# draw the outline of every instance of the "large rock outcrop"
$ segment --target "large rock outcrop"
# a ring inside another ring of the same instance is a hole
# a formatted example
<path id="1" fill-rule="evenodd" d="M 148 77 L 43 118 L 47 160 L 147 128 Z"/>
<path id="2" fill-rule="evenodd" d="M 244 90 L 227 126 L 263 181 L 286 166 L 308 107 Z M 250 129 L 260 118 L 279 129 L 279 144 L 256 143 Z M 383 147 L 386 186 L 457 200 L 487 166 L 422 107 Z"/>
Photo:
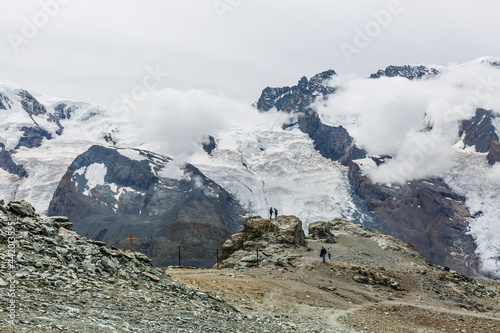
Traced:
<path id="1" fill-rule="evenodd" d="M 260 251 L 264 265 L 272 262 L 273 253 L 278 252 L 284 248 L 297 246 L 301 246 L 305 244 L 305 235 L 302 227 L 302 223 L 296 216 L 279 216 L 277 220 L 273 219 L 265 219 L 259 216 L 256 216 L 245 219 L 243 231 L 235 234 L 223 244 L 221 253 L 219 260 L 223 263 L 225 267 L 247 267 L 257 265 L 259 260 L 256 255 L 257 251 Z"/>
<path id="2" fill-rule="evenodd" d="M 313 222 L 309 224 L 308 229 L 308 238 L 309 238 L 321 241 L 325 243 L 335 243 L 335 239 L 333 234 L 330 229 L 330 227 L 328 223 L 324 221 L 316 221 L 318 222 Z"/>
<path id="3" fill-rule="evenodd" d="M 163 266 L 178 264 L 178 253 L 180 248 L 183 265 L 212 266 L 216 260 L 216 251 L 232 233 L 241 230 L 245 211 L 231 195 L 191 165 L 176 166 L 172 160 L 166 157 L 149 152 L 136 150 L 122 150 L 93 145 L 88 151 L 77 157 L 68 169 L 55 192 L 48 211 L 49 215 L 61 215 L 68 216 L 74 224 L 75 230 L 88 237 L 120 247 L 128 247 L 130 243 L 127 239 L 131 235 L 135 236 L 134 247 L 151 257 L 154 264 Z"/>

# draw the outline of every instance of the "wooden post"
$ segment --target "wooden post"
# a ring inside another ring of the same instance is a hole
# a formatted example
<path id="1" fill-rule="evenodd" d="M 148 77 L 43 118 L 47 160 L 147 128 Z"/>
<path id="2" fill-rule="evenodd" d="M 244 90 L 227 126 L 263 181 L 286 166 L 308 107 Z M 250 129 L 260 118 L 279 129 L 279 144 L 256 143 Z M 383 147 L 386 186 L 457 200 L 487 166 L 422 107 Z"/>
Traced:
<path id="1" fill-rule="evenodd" d="M 133 238 L 131 234 L 129 239 L 128 237 L 126 240 L 130 240 L 130 251 L 133 252 L 133 240 L 137 238 Z"/>
<path id="2" fill-rule="evenodd" d="M 179 264 L 177 265 L 181 266 L 181 249 L 179 245 L 178 250 L 178 258 Z"/>
<path id="3" fill-rule="evenodd" d="M 217 248 L 216 257 L 216 266 L 218 270 L 219 268 L 219 251 Z"/>

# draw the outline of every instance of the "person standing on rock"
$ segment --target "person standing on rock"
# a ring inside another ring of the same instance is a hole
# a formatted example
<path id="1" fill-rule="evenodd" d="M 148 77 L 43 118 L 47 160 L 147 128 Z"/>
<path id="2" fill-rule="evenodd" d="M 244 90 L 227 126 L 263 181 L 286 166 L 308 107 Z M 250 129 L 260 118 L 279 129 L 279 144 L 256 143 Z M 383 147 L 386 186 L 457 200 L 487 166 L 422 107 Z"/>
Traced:
<path id="1" fill-rule="evenodd" d="M 327 250 L 329 260 L 331 260 L 331 247 L 328 247 Z"/>
<path id="2" fill-rule="evenodd" d="M 320 253 L 320 257 L 322 257 L 323 261 L 324 262 L 325 262 L 325 258 L 327 253 L 327 250 L 322 246 L 321 252 Z"/>
<path id="3" fill-rule="evenodd" d="M 272 219 L 273 210 L 272 206 L 269 211 L 270 215 L 270 219 Z"/>
<path id="4" fill-rule="evenodd" d="M 278 212 L 277 208 L 274 208 L 275 218 L 276 221 L 278 218 Z"/>

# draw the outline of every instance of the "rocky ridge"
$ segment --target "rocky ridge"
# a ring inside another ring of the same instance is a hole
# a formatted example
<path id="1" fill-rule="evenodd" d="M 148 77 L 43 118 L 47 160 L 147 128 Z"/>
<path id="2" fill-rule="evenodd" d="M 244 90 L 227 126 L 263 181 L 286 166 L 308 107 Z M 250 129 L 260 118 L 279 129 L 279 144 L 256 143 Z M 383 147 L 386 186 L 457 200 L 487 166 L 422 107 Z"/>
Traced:
<path id="1" fill-rule="evenodd" d="M 439 75 L 440 73 L 438 69 L 421 65 L 413 65 L 395 66 L 391 65 L 384 70 L 380 70 L 375 73 L 370 75 L 370 78 L 375 79 L 383 77 L 402 77 L 406 78 L 410 80 L 427 79 L 435 77 Z"/>
<path id="2" fill-rule="evenodd" d="M 2 260 L 2 268 L 0 272 L 0 292 L 1 296 L 0 328 L 2 332 L 135 332 L 182 332 L 191 331 L 218 332 L 256 332 L 287 332 L 294 328 L 287 323 L 265 316 L 246 316 L 233 307 L 204 292 L 178 284 L 161 268 L 152 266 L 148 257 L 141 253 L 106 247 L 105 243 L 88 239 L 71 230 L 72 224 L 66 217 L 49 217 L 37 214 L 32 206 L 24 201 L 14 201 L 5 206 L 0 204 L 0 256 Z"/>
<path id="3" fill-rule="evenodd" d="M 341 329 L 350 332 L 410 332 L 463 331 L 469 332 L 494 331 L 500 329 L 500 314 L 498 310 L 500 286 L 492 281 L 470 278 L 448 267 L 435 265 L 414 249 L 413 245 L 399 240 L 389 235 L 337 218 L 326 222 L 310 223 L 309 234 L 302 244 L 301 238 L 283 237 L 294 233 L 289 230 L 283 235 L 280 221 L 253 217 L 248 220 L 246 229 L 227 242 L 223 270 L 198 271 L 172 270 L 174 278 L 187 284 L 200 287 L 219 296 L 232 304 L 238 304 L 253 314 L 269 313 L 295 321 L 299 317 L 325 323 L 332 329 Z M 331 258 L 324 263 L 318 255 L 322 246 L 331 248 Z M 283 220 L 294 221 L 297 225 L 301 220 L 287 215 Z M 259 247 L 259 262 L 256 257 L 256 243 L 264 248 Z M 325 243 L 329 236 L 335 238 L 335 243 Z"/>

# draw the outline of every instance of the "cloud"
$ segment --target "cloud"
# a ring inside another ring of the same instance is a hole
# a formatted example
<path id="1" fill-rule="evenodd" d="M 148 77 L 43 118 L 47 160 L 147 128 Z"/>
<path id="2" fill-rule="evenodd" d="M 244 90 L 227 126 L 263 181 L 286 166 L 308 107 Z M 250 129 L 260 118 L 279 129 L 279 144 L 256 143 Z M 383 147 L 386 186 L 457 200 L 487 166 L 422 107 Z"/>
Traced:
<path id="1" fill-rule="evenodd" d="M 455 65 L 439 69 L 444 73 L 437 78 L 411 81 L 401 77 L 374 79 L 350 77 L 333 79 L 329 84 L 338 88 L 338 92 L 330 97 L 326 103 L 317 104 L 316 108 L 325 123 L 344 126 L 355 139 L 358 145 L 367 150 L 370 155 L 388 154 L 394 158 L 378 167 L 366 170 L 373 180 L 386 183 L 400 183 L 410 180 L 438 176 L 450 169 L 456 149 L 452 146 L 458 141 L 459 126 L 462 120 L 473 117 L 477 107 L 500 111 L 500 69 L 476 61 L 467 64 Z"/>
<path id="2" fill-rule="evenodd" d="M 182 91 L 169 88 L 152 92 L 135 108 L 131 112 L 131 118 L 139 127 L 139 135 L 142 145 L 166 155 L 182 159 L 194 152 L 201 149 L 200 143 L 209 135 L 213 135 L 231 129 L 243 129 L 247 130 L 258 129 L 271 129 L 280 127 L 287 120 L 288 115 L 274 112 L 262 113 L 252 107 L 229 99 L 222 95 L 215 95 L 202 90 L 192 90 Z"/>

